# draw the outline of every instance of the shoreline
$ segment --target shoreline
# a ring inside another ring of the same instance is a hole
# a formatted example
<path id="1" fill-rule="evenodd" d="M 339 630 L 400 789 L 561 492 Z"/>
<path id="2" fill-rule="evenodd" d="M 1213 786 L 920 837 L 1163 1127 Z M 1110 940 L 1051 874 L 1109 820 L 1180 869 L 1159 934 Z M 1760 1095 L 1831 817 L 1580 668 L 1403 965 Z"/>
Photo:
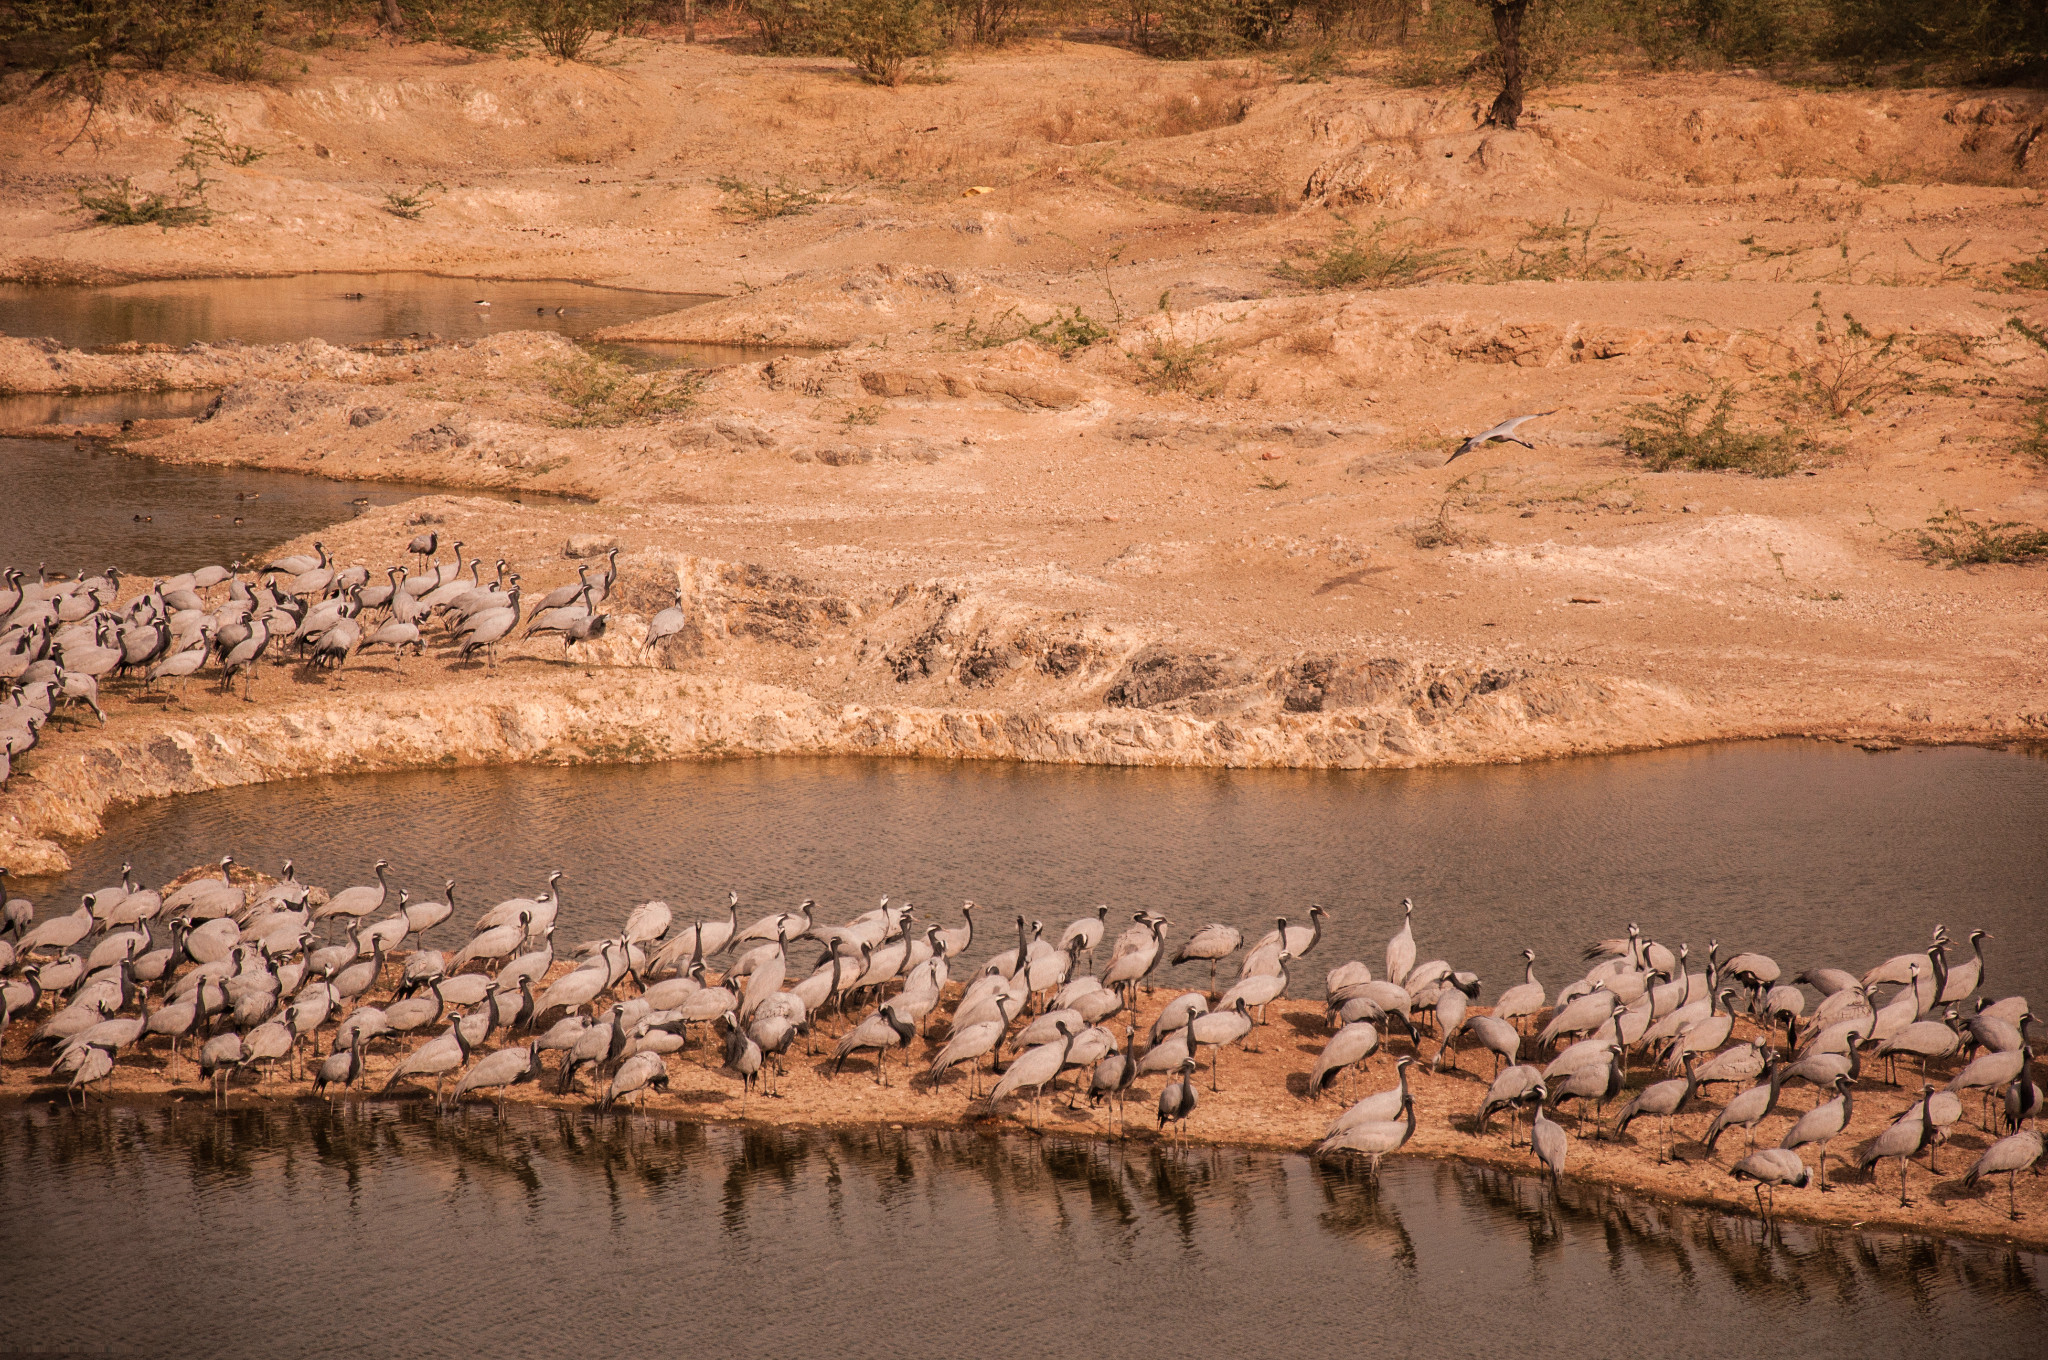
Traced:
<path id="1" fill-rule="evenodd" d="M 835 1011 L 809 1042 L 821 1052 L 791 1046 L 779 1096 L 741 1096 L 739 1079 L 716 1065 L 715 1036 L 700 1032 L 663 1061 L 671 1083 L 663 1094 L 644 1092 L 635 1110 L 684 1121 L 823 1128 L 904 1126 L 974 1131 L 1022 1131 L 1030 1106 L 1011 1100 L 991 1116 L 964 1069 L 954 1069 L 935 1092 L 922 1069 L 941 1045 L 927 1034 L 889 1064 L 891 1085 L 877 1086 L 871 1060 L 850 1056 L 838 1078 L 830 1076 L 832 1039 L 851 1025 Z M 1909 1170 L 1912 1208 L 1898 1207 L 1896 1163 L 1882 1164 L 1876 1177 L 1848 1170 L 1858 1149 L 1914 1101 L 1905 1090 L 1883 1086 L 1867 1075 L 1857 1089 L 1854 1122 L 1830 1148 L 1826 1176 L 1832 1192 L 1780 1190 L 1775 1217 L 1814 1225 L 1950 1236 L 2048 1251 L 2048 1202 L 2038 1177 L 2024 1177 L 2021 1223 L 2007 1221 L 2003 1184 L 1958 1194 L 1961 1174 L 1993 1137 L 1976 1128 L 1970 1108 L 1937 1153 L 1941 1173 L 1930 1182 L 1923 1157 Z M 1307 1095 L 1306 1075 L 1328 1034 L 1325 1007 L 1283 997 L 1249 1039 L 1261 1047 L 1227 1050 L 1219 1072 L 1197 1071 L 1199 1103 L 1181 1142 L 1310 1155 L 1332 1119 L 1359 1096 L 1391 1086 L 1396 1055 L 1434 1054 L 1434 1041 L 1391 1037 L 1369 1061 L 1318 1100 Z M 1584 1133 L 1570 1124 L 1566 1179 L 1752 1218 L 1757 1217 L 1753 1192 L 1726 1171 L 1747 1149 L 1745 1135 L 1732 1133 L 1709 1161 L 1700 1142 L 1713 1108 L 1735 1092 L 1718 1089 L 1679 1117 L 1666 1163 L 1653 1161 L 1663 1135 L 1647 1116 L 1620 1139 L 1601 1136 L 1631 1092 L 1626 1089 Z M 1483 1136 L 1468 1127 L 1490 1080 L 1486 1051 L 1475 1046 L 1453 1050 L 1460 1065 L 1433 1072 L 1419 1058 L 1409 1077 L 1417 1114 L 1417 1133 L 1398 1155 L 1462 1161 L 1541 1176 L 1527 1149 L 1510 1150 L 1500 1116 Z M 185 1057 L 176 1060 L 190 1080 L 168 1078 L 161 1047 L 144 1056 L 127 1053 L 103 1099 L 148 1106 L 213 1099 Z M 4 1038 L 0 1104 L 64 1101 L 25 1060 L 29 1023 L 19 1020 Z M 571 1096 L 557 1093 L 557 1064 L 549 1061 L 539 1081 L 507 1091 L 505 1104 L 577 1112 L 596 1110 L 600 1081 L 582 1082 Z M 427 1099 L 430 1083 L 403 1083 L 390 1098 L 378 1091 L 412 1044 L 378 1040 L 365 1054 L 361 1099 Z M 1063 1093 L 1050 1091 L 1038 1107 L 1039 1131 L 1112 1138 L 1106 1111 L 1065 1107 Z M 229 1086 L 228 1104 L 313 1099 L 309 1070 L 304 1081 L 274 1076 Z M 1818 1097 L 1802 1084 L 1789 1086 L 1757 1145 L 1770 1146 Z M 1166 1078 L 1146 1075 L 1131 1089 L 1136 1125 L 1125 1125 L 1127 1137 L 1153 1141 L 1152 1106 Z M 1141 992 L 1135 1027 L 1140 1035 L 1176 991 Z M 378 991 L 398 980 L 403 955 L 389 955 Z M 1756 1037 L 1755 1027 L 1741 1020 L 1730 1042 Z M 1522 1061 L 1547 1061 L 1525 1037 Z M 486 1048 L 523 1043 L 524 1034 L 487 1041 Z M 1645 1078 L 1640 1066 L 1629 1073 L 1630 1091 Z M 958 1000 L 959 984 L 950 984 L 943 1007 Z M 564 960 L 549 970 L 549 981 L 570 969 Z M 1820 1178 L 1811 1147 L 1801 1153 Z"/>
<path id="2" fill-rule="evenodd" d="M 117 713 L 114 723 L 65 734 L 52 727 L 31 779 L 17 776 L 0 799 L 0 853 L 23 879 L 63 873 L 71 866 L 71 850 L 101 835 L 108 812 L 161 798 L 303 778 L 535 764 L 559 766 L 796 756 L 988 761 L 1030 764 L 1221 769 L 1349 770 L 1451 768 L 1615 757 L 1698 746 L 1785 740 L 1822 741 L 1886 753 L 1907 747 L 1968 746 L 2038 754 L 2041 743 L 1987 731 L 1915 732 L 1847 724 L 1649 734 L 1525 733 L 1523 741 L 1403 751 L 1370 739 L 1356 718 L 1308 714 L 1260 727 L 1143 711 L 1091 710 L 1039 713 L 837 703 L 778 686 L 649 668 L 594 672 L 577 665 L 569 673 L 440 685 L 428 693 L 401 691 L 245 709 L 233 699 L 205 714 L 164 703 L 159 711 Z"/>
<path id="3" fill-rule="evenodd" d="M 658 1119 L 676 1124 L 749 1130 L 832 1131 L 854 1130 L 935 1131 L 990 1135 L 1061 1136 L 1085 1142 L 1223 1148 L 1316 1158 L 1314 1145 L 1248 1138 L 1212 1138 L 1193 1133 L 1169 1139 L 1142 1127 L 1136 1134 L 1034 1127 L 1006 1115 L 969 1115 L 948 1119 L 909 1115 L 823 1121 L 711 1115 L 690 1109 L 683 1101 L 658 1099 L 647 1106 L 620 1110 L 620 1117 Z M 1568 1170 L 1562 1179 L 1574 1185 L 1621 1192 L 1656 1203 L 1708 1210 L 1739 1219 L 1944 1240 L 1958 1240 L 2048 1254 L 2048 1229 L 2029 1234 L 1968 1225 L 1939 1224 L 1906 1215 L 1880 1211 L 1856 1218 L 1819 1212 L 1793 1200 L 1789 1189 L 1768 1221 L 1757 1215 L 1753 1198 L 1673 1191 L 1635 1180 Z M 99 1101 L 134 1110 L 169 1109 L 204 1100 L 216 1114 L 329 1101 L 329 1097 L 300 1093 L 282 1097 L 237 1090 L 224 1108 L 211 1106 L 208 1094 L 179 1088 L 150 1092 L 129 1091 Z M 1546 1173 L 1523 1154 L 1474 1146 L 1466 1150 L 1423 1148 L 1388 1154 L 1388 1161 L 1415 1160 L 1505 1171 L 1541 1181 Z M 537 1097 L 522 1090 L 506 1098 L 507 1108 L 605 1117 L 594 1101 Z M 0 1109 L 65 1106 L 62 1088 L 34 1092 L 0 1091 Z M 357 1095 L 343 1099 L 384 1107 L 426 1106 L 432 1095 Z M 495 1113 L 495 1101 L 474 1095 L 449 1111 Z"/>

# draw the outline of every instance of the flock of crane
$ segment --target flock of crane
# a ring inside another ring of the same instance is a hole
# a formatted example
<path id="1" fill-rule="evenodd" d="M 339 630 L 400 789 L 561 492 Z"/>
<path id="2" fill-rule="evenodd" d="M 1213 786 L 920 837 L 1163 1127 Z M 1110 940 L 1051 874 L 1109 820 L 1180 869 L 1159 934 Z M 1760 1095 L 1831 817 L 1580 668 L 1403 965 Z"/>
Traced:
<path id="1" fill-rule="evenodd" d="M 1200 1103 L 1203 1049 L 1216 1091 L 1224 1049 L 1245 1045 L 1270 1006 L 1295 992 L 1330 914 L 1320 906 L 1249 941 L 1237 926 L 1209 923 L 1170 947 L 1164 915 L 1138 910 L 1096 967 L 1111 910 L 1104 905 L 1053 935 L 1018 916 L 1015 943 L 972 966 L 974 904 L 956 925 L 920 924 L 910 907 L 889 902 L 840 925 L 817 920 L 811 900 L 742 925 L 735 894 L 722 918 L 683 924 L 663 901 L 634 906 L 617 934 L 556 954 L 561 879 L 480 912 L 459 949 L 428 948 L 425 937 L 458 915 L 453 881 L 431 901 L 389 888 L 382 860 L 372 883 L 329 894 L 300 882 L 290 861 L 267 887 L 238 885 L 227 860 L 170 892 L 144 888 L 130 870 L 69 913 L 39 916 L 27 899 L 7 898 L 0 928 L 0 1036 L 16 1018 L 33 1028 L 25 1047 L 69 1096 L 111 1081 L 122 1058 L 161 1043 L 167 1077 L 183 1062 L 222 1099 L 234 1075 L 310 1064 L 315 1095 L 365 1085 L 373 1049 L 399 1049 L 381 1090 L 432 1083 L 436 1099 L 494 1098 L 544 1077 L 566 1098 L 587 1078 L 602 1109 L 664 1089 L 695 1024 L 739 1083 L 742 1116 L 756 1087 L 773 1088 L 798 1040 L 808 1049 L 835 1027 L 829 1075 L 862 1057 L 886 1085 L 892 1055 L 907 1069 L 919 1032 L 946 1026 L 921 1078 L 933 1092 L 963 1081 L 988 1110 L 1028 1097 L 1030 1119 L 1063 1076 L 1118 1129 L 1137 1083 L 1162 1077 L 1155 1113 L 1163 1136 L 1182 1135 Z M 1903 1205 L 1908 1165 L 1924 1151 L 1929 1168 L 1973 1097 L 2005 1127 L 1964 1176 L 1966 1186 L 2003 1175 L 2011 1216 L 2018 1218 L 2017 1176 L 2042 1162 L 2042 1092 L 2034 1077 L 2026 998 L 1982 995 L 1984 931 L 1970 933 L 1971 958 L 1952 964 L 1949 934 L 1858 974 L 1817 966 L 1787 978 L 1768 956 L 1708 949 L 1703 968 L 1636 929 L 1589 947 L 1587 971 L 1551 996 L 1524 950 L 1524 978 L 1481 1011 L 1479 978 L 1440 959 L 1417 963 L 1409 902 L 1378 974 L 1356 959 L 1323 971 L 1329 1035 L 1304 1087 L 1315 1100 L 1398 1039 L 1394 1086 L 1354 1101 L 1333 1120 L 1317 1151 L 1365 1157 L 1374 1173 L 1418 1128 L 1411 1067 L 1457 1065 L 1461 1048 L 1493 1054 L 1495 1074 L 1471 1125 L 1480 1136 L 1504 1113 L 1510 1138 L 1556 1180 L 1571 1151 L 1561 1112 L 1616 1140 L 1639 1118 L 1660 1121 L 1660 1163 L 1680 1115 L 1706 1112 L 1711 1087 L 1735 1087 L 1700 1137 L 1710 1161 L 1724 1136 L 1746 1133 L 1750 1149 L 1728 1168 L 1770 1214 L 1779 1188 L 1828 1188 L 1826 1156 L 1850 1126 L 1857 1088 L 1907 1058 L 1919 1064 L 1920 1097 L 1855 1156 L 1864 1173 L 1897 1161 Z M 1140 987 L 1164 965 L 1209 964 L 1210 987 L 1168 999 L 1139 1038 Z M 1774 1147 L 1757 1142 L 1794 1081 L 1827 1097 L 1790 1119 Z M 1629 1069 L 1639 1056 L 1664 1073 L 1630 1093 Z M 1218 993 L 1218 969 L 1235 957 L 1239 976 Z M 799 944 L 822 951 L 808 971 L 795 961 Z M 1601 1125 L 1608 1103 L 1627 1097 L 1611 1128 Z"/>
<path id="2" fill-rule="evenodd" d="M 418 569 L 391 566 L 376 585 L 366 566 L 340 567 L 316 541 L 313 553 L 279 558 L 245 572 L 242 564 L 213 565 L 158 581 L 120 605 L 123 575 L 116 569 L 59 580 L 40 568 L 33 582 L 19 569 L 0 574 L 0 786 L 8 782 L 14 759 L 36 746 L 43 725 L 63 707 L 83 707 L 104 722 L 100 684 L 138 676 L 143 689 L 174 681 L 181 689 L 206 668 L 213 667 L 225 692 L 241 677 L 245 696 L 263 659 L 334 669 L 372 649 L 388 649 L 397 665 L 409 648 L 417 657 L 436 635 L 448 643 L 456 660 L 482 656 L 495 665 L 497 647 L 511 637 L 559 636 L 567 649 L 605 636 L 610 618 L 604 609 L 617 580 L 617 550 L 608 554 L 602 569 L 580 568 L 578 581 L 531 600 L 522 596 L 521 577 L 500 558 L 493 581 L 483 580 L 481 557 L 462 563 L 462 542 L 452 544 L 452 560 L 441 562 L 438 530 L 410 542 Z M 686 619 L 680 596 L 651 620 L 642 650 L 684 630 Z"/>

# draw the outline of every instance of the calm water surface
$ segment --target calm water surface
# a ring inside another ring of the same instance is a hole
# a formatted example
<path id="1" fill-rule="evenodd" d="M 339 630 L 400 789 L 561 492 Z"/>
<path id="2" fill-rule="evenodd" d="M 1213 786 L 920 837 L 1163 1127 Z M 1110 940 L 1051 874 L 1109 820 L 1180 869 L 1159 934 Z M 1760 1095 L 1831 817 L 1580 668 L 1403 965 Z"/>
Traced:
<path id="1" fill-rule="evenodd" d="M 1786 1225 L 1644 1202 L 1620 1193 L 1417 1159 L 1390 1163 L 1379 1183 L 1295 1156 L 922 1131 L 763 1131 L 512 1109 L 502 1125 L 485 1109 L 450 1114 L 375 1104 L 335 1112 L 314 1101 L 278 1110 L 12 1108 L 0 1114 L 0 1199 L 11 1239 L 0 1284 L 8 1346 L 183 1356 L 468 1356 L 661 1355 L 926 1357 L 993 1354 L 1230 1357 L 1293 1355 L 1834 1357 L 2037 1356 L 2048 1315 L 2048 1258 L 2004 1248 Z"/>
<path id="2" fill-rule="evenodd" d="M 39 562 L 69 575 L 97 572 L 110 565 L 141 575 L 166 575 L 216 563 L 223 565 L 357 514 L 365 506 L 386 505 L 446 490 L 424 484 L 340 481 L 289 473 L 164 463 L 69 440 L 0 438 L 0 486 L 7 487 L 7 504 L 0 511 L 0 566 L 17 566 L 33 575 Z"/>
<path id="3" fill-rule="evenodd" d="M 501 331 L 545 330 L 582 340 L 605 328 L 636 322 L 716 300 L 715 294 L 677 294 L 604 287 L 570 281 L 454 278 L 398 271 L 373 274 L 321 273 L 269 278 L 163 280 L 106 287 L 0 285 L 0 334 L 55 338 L 70 346 L 86 348 L 137 342 L 184 346 L 195 342 L 288 343 L 318 338 L 339 346 L 433 335 L 448 340 L 479 339 Z M 755 361 L 804 350 L 776 347 L 637 343 L 616 348 L 642 366 L 702 366 Z"/>
<path id="4" fill-rule="evenodd" d="M 177 391 L 133 391 L 81 394 L 22 394 L 0 395 L 0 428 L 16 429 L 50 425 L 89 425 L 130 420 L 189 419 L 203 414 L 219 395 L 210 389 Z"/>
<path id="5" fill-rule="evenodd" d="M 450 340 L 472 339 L 507 330 L 548 330 L 579 338 L 603 328 L 671 312 L 711 300 L 712 295 L 655 293 L 554 280 L 523 281 L 444 277 L 415 273 L 321 273 L 272 278 L 162 280 L 106 287 L 0 285 L 0 334 L 54 337 L 68 345 L 87 348 L 132 342 L 186 345 L 200 340 L 268 344 L 319 338 L 340 346 L 435 333 Z"/>
<path id="6" fill-rule="evenodd" d="M 56 902 L 117 880 L 125 857 L 152 883 L 225 853 L 272 872 L 290 854 L 307 880 L 335 889 L 370 880 L 371 862 L 390 858 L 392 886 L 435 893 L 453 877 L 464 922 L 496 900 L 539 891 L 550 868 L 564 868 L 562 942 L 615 933 L 632 904 L 660 896 L 684 919 L 723 911 L 728 888 L 740 893 L 744 919 L 814 896 L 823 920 L 848 920 L 889 892 L 951 922 L 965 898 L 983 904 L 973 958 L 1013 944 L 1016 912 L 1044 920 L 1053 934 L 1098 902 L 1113 904 L 1119 928 L 1133 908 L 1158 908 L 1174 921 L 1170 942 L 1212 919 L 1258 931 L 1319 901 L 1336 914 L 1296 994 L 1320 994 L 1322 971 L 1354 956 L 1379 969 L 1404 896 L 1414 897 L 1418 954 L 1481 973 L 1488 1000 L 1521 976 L 1519 950 L 1536 949 L 1539 978 L 1553 990 L 1582 971 L 1581 947 L 1637 921 L 1656 940 L 1767 951 L 1789 972 L 1824 961 L 1858 970 L 1924 944 L 1938 921 L 1959 941 L 1974 927 L 1988 928 L 1986 991 L 2048 996 L 2048 758 L 1962 748 L 1870 753 L 1830 743 L 1776 742 L 1510 767 L 1408 772 L 1191 771 L 802 758 L 583 768 L 522 767 L 311 779 L 207 793 L 115 811 L 65 879 L 32 885 Z M 1154 981 L 1206 982 L 1206 970 L 1189 965 Z"/>

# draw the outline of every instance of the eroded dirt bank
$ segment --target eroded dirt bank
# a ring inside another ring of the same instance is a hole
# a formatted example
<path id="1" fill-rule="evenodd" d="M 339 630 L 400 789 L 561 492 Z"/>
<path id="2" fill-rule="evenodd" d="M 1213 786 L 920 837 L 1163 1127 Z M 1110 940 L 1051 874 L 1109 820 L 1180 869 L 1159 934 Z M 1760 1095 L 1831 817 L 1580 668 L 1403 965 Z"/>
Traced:
<path id="1" fill-rule="evenodd" d="M 168 705 L 112 683 L 105 731 L 63 715 L 0 795 L 0 843 L 14 868 L 55 869 L 109 801 L 318 771 L 474 760 L 636 759 L 789 749 L 1116 762 L 1365 766 L 1522 759 L 1794 732 L 1883 741 L 2038 741 L 2048 730 L 2048 606 L 2037 565 L 1947 570 L 1922 549 L 1927 522 L 2048 524 L 2048 468 L 2026 441 L 2048 356 L 2024 331 L 2042 329 L 2042 97 L 2028 91 L 1805 92 L 1742 77 L 1620 77 L 1549 91 L 1520 134 L 1482 128 L 1458 92 L 1279 83 L 1263 66 L 1173 67 L 1074 44 L 962 61 L 950 85 L 874 91 L 819 66 L 650 43 L 601 71 L 407 49 L 316 55 L 303 79 L 268 88 L 125 85 L 76 141 L 77 105 L 29 100 L 0 136 L 20 173 L 1 184 L 0 273 L 32 283 L 322 268 L 565 276 L 728 297 L 620 330 L 619 337 L 831 346 L 715 370 L 688 410 L 659 416 L 591 406 L 581 351 L 513 323 L 484 342 L 79 352 L 26 337 L 0 338 L 0 388 L 13 391 L 218 389 L 204 417 L 84 430 L 144 457 L 587 496 L 585 507 L 431 498 L 314 536 L 379 578 L 424 527 L 538 591 L 571 582 L 597 544 L 622 549 L 609 637 L 565 662 L 551 639 L 503 647 L 495 673 L 450 658 L 353 657 L 337 676 L 266 667 L 246 704 L 193 685 Z M 266 156 L 219 172 L 213 224 L 170 232 L 82 226 L 69 190 L 96 174 L 154 175 L 180 151 L 187 103 Z M 1652 465 L 1625 442 L 1646 415 L 1726 392 L 1739 427 L 1769 441 L 1768 476 Z M 818 201 L 771 217 L 718 180 L 760 183 L 769 163 Z M 420 222 L 383 211 L 382 194 L 436 178 L 449 186 Z M 691 621 L 682 637 L 642 654 L 645 620 L 681 593 Z M 1465 434 L 1537 410 L 1523 437 L 1448 460 Z"/>

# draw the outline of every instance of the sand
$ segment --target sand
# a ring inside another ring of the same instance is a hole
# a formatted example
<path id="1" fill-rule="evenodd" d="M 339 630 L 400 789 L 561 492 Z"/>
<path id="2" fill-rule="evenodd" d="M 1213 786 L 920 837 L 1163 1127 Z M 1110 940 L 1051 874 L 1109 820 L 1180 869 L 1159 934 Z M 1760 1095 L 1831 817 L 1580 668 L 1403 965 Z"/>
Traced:
<path id="1" fill-rule="evenodd" d="M 720 1036 L 693 1025 L 689 1047 L 664 1059 L 670 1087 L 635 1098 L 634 1110 L 648 1115 L 793 1127 L 890 1126 L 1023 1129 L 1099 1138 L 1160 1139 L 1155 1107 L 1168 1076 L 1140 1077 L 1120 1118 L 1083 1100 L 1069 1107 L 1067 1086 L 1037 1103 L 1007 1098 L 994 1109 L 970 1094 L 969 1073 L 956 1067 L 934 1088 L 926 1069 L 947 1035 L 945 1018 L 961 988 L 953 983 L 945 1003 L 904 1055 L 892 1052 L 881 1084 L 872 1052 L 848 1058 L 835 1076 L 832 1048 L 853 1020 L 828 1013 L 789 1052 L 775 1095 L 745 1093 L 741 1079 L 722 1065 Z M 1421 1051 L 1410 1073 L 1418 1130 L 1399 1155 L 1454 1158 L 1541 1173 L 1526 1147 L 1512 1147 L 1503 1117 L 1482 1136 L 1473 1119 L 1494 1072 L 1494 1058 L 1467 1037 L 1440 1070 L 1432 1066 L 1439 1044 L 1426 1030 L 1418 1044 L 1392 1034 L 1366 1063 L 1317 1099 L 1308 1095 L 1309 1075 L 1330 1031 L 1322 1005 L 1289 997 L 1270 1006 L 1266 1023 L 1222 1054 L 1220 1071 L 1203 1049 L 1195 1114 L 1170 1136 L 1200 1143 L 1310 1152 L 1350 1100 L 1393 1086 L 1395 1059 Z M 1918 1097 L 1917 1073 L 1901 1064 L 1903 1088 L 1886 1085 L 1874 1064 L 1854 1092 L 1852 1125 L 1829 1148 L 1827 1191 L 1782 1189 L 1775 1197 L 1778 1216 L 1820 1223 L 1898 1228 L 2048 1247 L 2048 1195 L 2037 1176 L 2020 1178 L 2020 1222 L 2009 1221 L 2004 1184 L 1962 1187 L 1962 1175 L 1996 1136 L 1978 1127 L 1974 1095 L 1947 1141 L 1906 1171 L 1911 1206 L 1899 1207 L 1898 1162 L 1886 1162 L 1875 1176 L 1853 1170 L 1858 1151 Z M 1567 1107 L 1568 1177 L 1742 1213 L 1757 1209 L 1750 1186 L 1732 1180 L 1727 1169 L 1749 1150 L 1746 1135 L 1729 1133 L 1710 1158 L 1702 1141 L 1714 1115 L 1739 1087 L 1712 1086 L 1675 1121 L 1665 1160 L 1659 1120 L 1639 1119 L 1617 1140 L 1605 1135 L 1636 1088 L 1665 1076 L 1636 1054 L 1624 1096 L 1577 1128 Z M 129 1102 L 213 1100 L 189 1055 L 174 1058 L 160 1038 L 123 1054 L 112 1079 L 81 1097 Z M 4 1036 L 0 1100 L 67 1100 L 64 1084 L 47 1080 L 28 1048 L 37 1021 L 24 1016 Z M 543 1079 L 506 1092 L 507 1103 L 579 1110 L 593 1107 L 609 1079 L 583 1074 L 574 1093 L 557 1094 L 559 1055 L 547 1055 Z M 308 1069 L 295 1081 L 288 1068 L 239 1074 L 227 1086 L 229 1104 L 313 1099 Z M 429 1036 L 381 1038 L 367 1046 L 361 1098 L 376 1098 L 405 1053 Z M 1760 1146 L 1771 1146 L 1820 1096 L 1802 1083 L 1791 1083 L 1759 1131 Z M 1135 1028 L 1142 1048 L 1156 1014 L 1179 992 L 1141 990 Z M 392 956 L 373 996 L 387 999 L 402 970 L 402 956 Z M 431 1086 L 401 1083 L 389 1098 L 431 1098 Z M 1531 1037 L 1524 1039 L 1522 1061 L 1548 1062 Z M 1754 1037 L 1754 1027 L 1742 1020 L 1731 1043 Z M 486 1047 L 527 1040 L 499 1032 Z M 1937 1064 L 1930 1077 L 1941 1082 L 1952 1072 Z M 1304 973 L 1294 991 L 1316 990 Z M 1130 1016 L 1110 1024 L 1120 1036 Z M 1817 1168 L 1817 1148 L 1801 1154 Z M 569 969 L 557 962 L 549 981 Z M 622 1103 L 612 1117 L 632 1117 Z M 324 1053 L 333 1025 L 322 1029 Z"/>

